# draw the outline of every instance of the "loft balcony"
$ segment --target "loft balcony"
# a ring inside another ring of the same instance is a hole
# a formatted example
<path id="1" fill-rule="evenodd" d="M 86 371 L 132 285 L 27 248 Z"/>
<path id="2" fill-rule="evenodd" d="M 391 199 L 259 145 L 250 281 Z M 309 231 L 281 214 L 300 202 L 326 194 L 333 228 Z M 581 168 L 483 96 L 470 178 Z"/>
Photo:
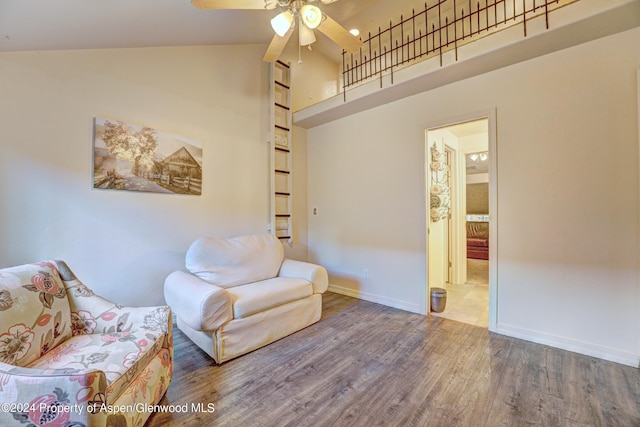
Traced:
<path id="1" fill-rule="evenodd" d="M 340 76 L 341 92 L 337 95 L 296 112 L 293 117 L 294 124 L 306 128 L 313 127 L 358 112 L 457 81 L 481 74 L 629 29 L 640 26 L 640 0 L 453 0 L 438 0 L 425 3 L 424 9 L 411 11 L 396 23 L 391 22 L 376 33 L 364 36 L 362 50 L 353 54 L 343 53 Z"/>

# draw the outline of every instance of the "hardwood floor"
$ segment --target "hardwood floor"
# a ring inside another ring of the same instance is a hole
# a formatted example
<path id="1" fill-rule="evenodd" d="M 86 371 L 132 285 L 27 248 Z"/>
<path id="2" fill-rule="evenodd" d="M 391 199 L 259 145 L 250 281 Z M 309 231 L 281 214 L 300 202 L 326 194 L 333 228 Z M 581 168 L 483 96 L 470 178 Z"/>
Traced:
<path id="1" fill-rule="evenodd" d="M 218 366 L 176 328 L 174 378 L 161 405 L 187 405 L 186 413 L 155 412 L 146 426 L 412 426 L 640 426 L 640 370 L 634 368 L 491 333 L 482 328 L 434 316 L 426 317 L 328 292 L 324 296 L 323 318 L 320 322 L 268 346 Z M 191 404 L 213 404 L 215 412 L 194 411 Z"/>

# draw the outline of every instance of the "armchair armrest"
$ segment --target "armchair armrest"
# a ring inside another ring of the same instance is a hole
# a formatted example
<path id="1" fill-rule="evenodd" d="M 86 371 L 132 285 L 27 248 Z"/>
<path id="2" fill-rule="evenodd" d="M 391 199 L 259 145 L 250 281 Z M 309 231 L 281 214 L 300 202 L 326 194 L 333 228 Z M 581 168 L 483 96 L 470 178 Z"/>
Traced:
<path id="1" fill-rule="evenodd" d="M 233 319 L 231 296 L 226 290 L 203 280 L 194 275 L 181 271 L 175 271 L 169 275 L 165 281 L 164 292 L 165 300 L 184 323 L 195 330 L 204 331 L 212 331 L 216 330 L 225 323 Z"/>
<path id="2" fill-rule="evenodd" d="M 85 425 L 106 425 L 106 413 L 100 411 L 100 405 L 107 404 L 105 400 L 107 384 L 106 376 L 102 371 L 94 370 L 47 370 L 13 366 L 0 362 L 0 401 L 4 404 L 0 413 L 0 425 L 20 425 L 24 422 L 40 425 L 40 417 L 44 415 L 48 409 L 56 405 L 67 406 L 66 410 L 52 411 L 56 414 L 58 425 L 77 423 Z"/>
<path id="3" fill-rule="evenodd" d="M 279 277 L 294 278 L 301 278 L 307 280 L 313 284 L 314 293 L 324 293 L 328 287 L 328 274 L 325 268 L 315 264 L 288 259 L 284 259 L 279 273 Z"/>
<path id="4" fill-rule="evenodd" d="M 72 326 L 74 335 L 97 333 L 108 333 L 128 331 L 132 332 L 140 328 L 150 333 L 167 334 L 171 332 L 171 312 L 168 306 L 148 307 L 130 307 L 114 303 L 96 294 L 89 288 L 81 282 L 63 261 L 55 261 L 59 272 L 66 288 L 72 312 Z"/>

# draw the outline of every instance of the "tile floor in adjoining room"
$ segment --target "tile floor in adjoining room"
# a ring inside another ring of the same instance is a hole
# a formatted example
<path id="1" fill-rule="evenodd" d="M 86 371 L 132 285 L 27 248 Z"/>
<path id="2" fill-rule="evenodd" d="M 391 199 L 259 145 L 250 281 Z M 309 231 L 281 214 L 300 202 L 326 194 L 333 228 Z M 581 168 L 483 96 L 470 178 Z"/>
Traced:
<path id="1" fill-rule="evenodd" d="M 467 259 L 467 265 L 468 275 L 467 283 L 463 284 L 447 284 L 447 300 L 445 310 L 440 313 L 436 313 L 432 312 L 433 315 L 485 328 L 488 327 L 488 261 L 483 260 Z"/>

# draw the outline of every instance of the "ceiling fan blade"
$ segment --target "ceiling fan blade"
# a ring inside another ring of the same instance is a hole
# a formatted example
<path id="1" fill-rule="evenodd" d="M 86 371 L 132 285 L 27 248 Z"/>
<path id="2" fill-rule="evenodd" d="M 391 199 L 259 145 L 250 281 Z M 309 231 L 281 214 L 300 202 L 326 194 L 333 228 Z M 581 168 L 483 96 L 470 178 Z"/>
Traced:
<path id="1" fill-rule="evenodd" d="M 274 62 L 278 59 L 285 48 L 287 43 L 291 36 L 294 30 L 293 26 L 288 31 L 282 38 L 276 34 L 275 34 L 263 58 L 263 62 Z"/>
<path id="2" fill-rule="evenodd" d="M 265 0 L 191 0 L 192 4 L 199 9 L 258 9 L 262 10 L 265 9 Z"/>
<path id="3" fill-rule="evenodd" d="M 343 27 L 327 15 L 323 13 L 325 18 L 317 29 L 328 37 L 346 51 L 350 53 L 358 51 L 362 45 L 362 41 L 353 35 Z"/>

